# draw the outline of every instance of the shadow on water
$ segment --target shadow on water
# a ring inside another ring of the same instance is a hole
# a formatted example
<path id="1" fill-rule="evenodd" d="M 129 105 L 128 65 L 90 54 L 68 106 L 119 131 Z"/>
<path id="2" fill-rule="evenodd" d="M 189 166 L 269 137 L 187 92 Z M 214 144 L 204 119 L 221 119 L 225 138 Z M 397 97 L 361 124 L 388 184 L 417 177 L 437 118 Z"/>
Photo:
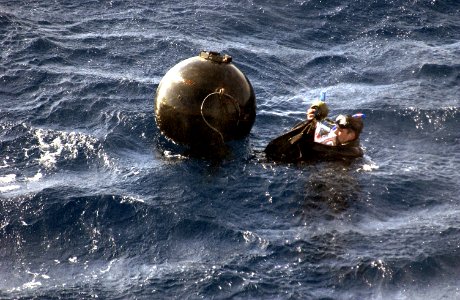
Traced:
<path id="1" fill-rule="evenodd" d="M 302 218 L 308 218 L 312 213 L 317 214 L 318 211 L 323 211 L 322 216 L 328 219 L 332 219 L 336 218 L 338 214 L 342 214 L 349 209 L 352 203 L 358 199 L 362 191 L 353 167 L 359 161 L 330 161 L 328 162 L 319 162 L 311 166 L 311 171 L 305 180 L 303 201 L 301 210 Z"/>
<path id="2" fill-rule="evenodd" d="M 159 155 L 165 159 L 196 159 L 203 160 L 210 163 L 211 166 L 217 167 L 226 161 L 237 159 L 246 159 L 251 156 L 251 151 L 249 143 L 249 138 L 240 139 L 223 143 L 219 138 L 213 139 L 209 144 L 201 144 L 185 145 L 177 144 L 161 135 L 158 135 L 155 139 L 154 143 L 156 148 L 155 150 Z"/>

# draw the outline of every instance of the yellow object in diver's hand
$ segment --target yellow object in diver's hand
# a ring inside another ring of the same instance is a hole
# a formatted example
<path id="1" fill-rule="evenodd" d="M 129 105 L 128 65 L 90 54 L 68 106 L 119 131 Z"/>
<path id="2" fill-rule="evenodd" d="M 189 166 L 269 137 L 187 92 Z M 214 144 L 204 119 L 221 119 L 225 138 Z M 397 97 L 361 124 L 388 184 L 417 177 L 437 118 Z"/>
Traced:
<path id="1" fill-rule="evenodd" d="M 310 108 L 314 108 L 316 110 L 315 113 L 315 119 L 319 121 L 325 119 L 327 116 L 329 112 L 329 109 L 326 103 L 320 100 L 316 100 L 318 101 L 313 102 Z"/>

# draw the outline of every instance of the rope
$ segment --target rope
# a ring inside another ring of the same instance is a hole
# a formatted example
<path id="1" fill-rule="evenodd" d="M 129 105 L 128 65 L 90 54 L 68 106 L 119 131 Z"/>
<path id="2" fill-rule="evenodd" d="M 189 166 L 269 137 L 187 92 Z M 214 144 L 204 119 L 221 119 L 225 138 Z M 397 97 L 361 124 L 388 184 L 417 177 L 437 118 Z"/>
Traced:
<path id="1" fill-rule="evenodd" d="M 206 96 L 202 102 L 200 110 L 201 115 L 203 119 L 207 126 L 211 128 L 211 129 L 219 134 L 223 143 L 225 142 L 223 134 L 216 128 L 209 123 L 206 119 L 205 114 L 204 116 L 203 110 L 205 103 L 210 96 L 215 95 L 219 95 L 219 100 L 222 100 L 222 96 L 224 95 L 229 98 L 232 102 L 238 114 L 237 126 L 239 122 L 239 117 L 241 112 L 237 100 L 230 95 L 225 93 L 223 88 L 222 87 L 219 91 L 211 93 Z"/>

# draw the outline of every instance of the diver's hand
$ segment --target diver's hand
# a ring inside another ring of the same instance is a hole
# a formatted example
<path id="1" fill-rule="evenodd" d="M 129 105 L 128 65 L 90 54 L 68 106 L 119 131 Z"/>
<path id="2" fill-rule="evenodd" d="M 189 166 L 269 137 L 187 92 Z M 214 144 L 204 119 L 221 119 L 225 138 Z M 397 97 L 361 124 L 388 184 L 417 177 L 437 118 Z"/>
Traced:
<path id="1" fill-rule="evenodd" d="M 307 111 L 307 120 L 311 121 L 311 120 L 315 119 L 316 108 L 314 108 L 310 107 Z"/>

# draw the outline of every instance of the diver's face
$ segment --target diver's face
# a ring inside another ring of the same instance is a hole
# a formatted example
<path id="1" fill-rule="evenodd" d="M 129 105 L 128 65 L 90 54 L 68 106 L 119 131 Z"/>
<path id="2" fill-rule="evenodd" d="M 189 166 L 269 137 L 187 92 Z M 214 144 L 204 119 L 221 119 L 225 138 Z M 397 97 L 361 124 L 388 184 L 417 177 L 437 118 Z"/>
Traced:
<path id="1" fill-rule="evenodd" d="M 335 133 L 340 144 L 343 144 L 352 141 L 356 138 L 356 134 L 355 133 L 352 129 L 348 128 L 342 128 L 338 127 L 335 132 Z"/>

